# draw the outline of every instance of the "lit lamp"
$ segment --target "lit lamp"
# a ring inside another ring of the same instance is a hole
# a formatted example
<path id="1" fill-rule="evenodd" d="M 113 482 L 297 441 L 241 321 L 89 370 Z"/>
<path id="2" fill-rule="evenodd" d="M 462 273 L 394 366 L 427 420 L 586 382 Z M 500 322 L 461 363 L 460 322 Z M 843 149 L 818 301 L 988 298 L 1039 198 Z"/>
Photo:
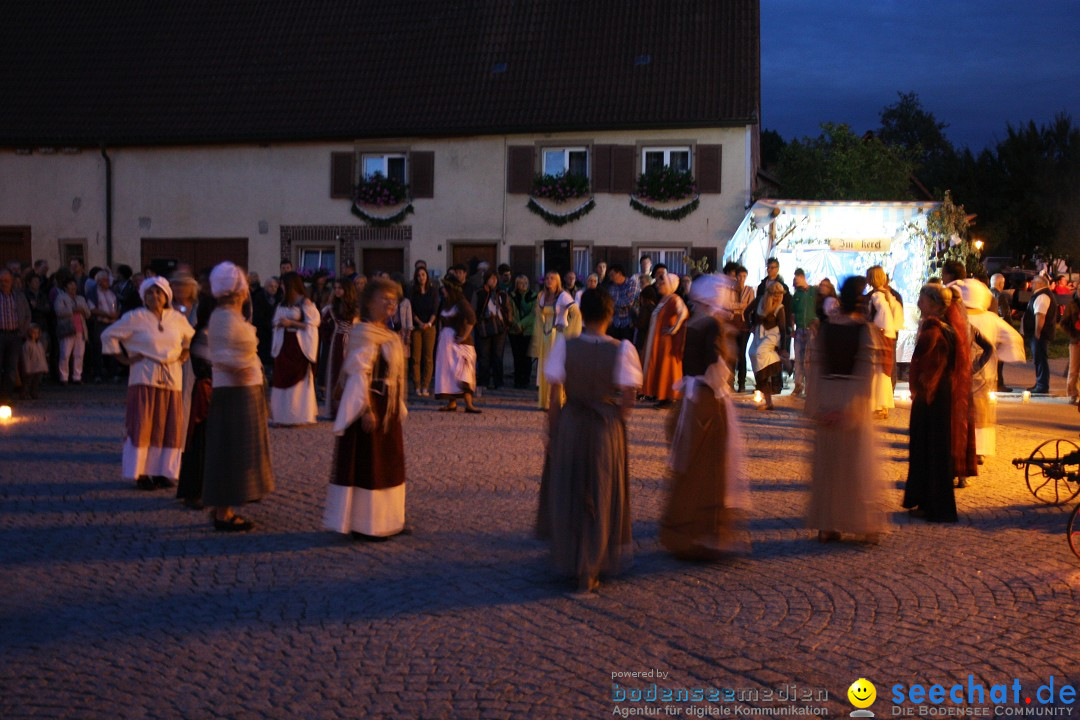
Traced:
<path id="1" fill-rule="evenodd" d="M 975 240 L 973 244 L 976 250 L 981 254 L 985 243 L 981 240 Z"/>
<path id="2" fill-rule="evenodd" d="M 0 408 L 0 422 L 7 423 L 11 421 L 12 417 L 12 410 L 10 406 L 6 405 L 2 405 Z"/>
<path id="3" fill-rule="evenodd" d="M 763 395 L 761 391 L 755 390 L 753 397 L 753 403 L 759 403 L 763 402 Z"/>
<path id="4" fill-rule="evenodd" d="M 997 401 L 997 392 L 995 391 L 990 391 L 989 394 L 989 399 L 991 403 L 996 403 Z"/>
<path id="5" fill-rule="evenodd" d="M 1027 390 L 1024 390 L 1022 394 L 1022 401 L 1025 403 L 1029 402 L 1031 397 L 1031 392 Z"/>

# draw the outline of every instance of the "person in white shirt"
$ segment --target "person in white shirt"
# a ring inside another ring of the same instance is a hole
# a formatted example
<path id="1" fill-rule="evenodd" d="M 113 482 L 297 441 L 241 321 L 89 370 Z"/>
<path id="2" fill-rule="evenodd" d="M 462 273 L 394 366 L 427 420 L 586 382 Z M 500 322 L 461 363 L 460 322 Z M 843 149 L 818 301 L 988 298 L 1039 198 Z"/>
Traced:
<path id="1" fill-rule="evenodd" d="M 102 333 L 102 353 L 115 356 L 119 362 L 130 366 L 126 419 L 126 433 L 122 459 L 123 477 L 134 481 L 140 490 L 173 487 L 179 474 L 184 443 L 182 388 L 182 365 L 187 359 L 194 330 L 183 315 L 169 307 L 172 297 L 171 289 L 166 279 L 155 277 L 143 281 L 139 290 L 145 307 L 128 312 Z"/>
<path id="2" fill-rule="evenodd" d="M 318 410 L 315 391 L 314 370 L 318 360 L 318 330 L 320 323 L 320 313 L 313 303 L 307 299 L 302 278 L 298 273 L 287 273 L 280 279 L 284 291 L 284 299 L 275 312 L 273 320 L 273 344 L 271 354 L 275 357 L 270 402 L 271 419 L 277 424 L 289 426 L 315 424 Z"/>

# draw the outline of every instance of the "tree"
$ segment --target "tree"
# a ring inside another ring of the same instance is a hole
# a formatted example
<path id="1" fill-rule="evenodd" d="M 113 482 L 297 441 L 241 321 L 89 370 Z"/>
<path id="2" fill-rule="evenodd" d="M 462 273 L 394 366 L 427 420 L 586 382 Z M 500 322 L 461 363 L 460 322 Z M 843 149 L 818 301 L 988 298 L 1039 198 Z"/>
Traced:
<path id="1" fill-rule="evenodd" d="M 822 134 L 817 137 L 791 141 L 781 152 L 778 170 L 785 197 L 812 200 L 910 200 L 910 179 L 913 163 L 901 153 L 889 147 L 877 137 L 860 138 L 845 124 L 822 123 Z"/>
<path id="2" fill-rule="evenodd" d="M 770 169 L 777 164 L 779 160 L 786 143 L 777 131 L 766 129 L 761 132 L 760 137 L 760 142 L 761 164 L 763 169 Z"/>
<path id="3" fill-rule="evenodd" d="M 923 108 L 915 92 L 898 93 L 899 99 L 895 104 L 884 107 L 880 114 L 881 125 L 877 135 L 889 146 L 902 149 L 915 163 L 915 174 L 926 187 L 930 188 L 935 196 L 940 196 L 950 186 L 957 169 L 957 153 L 943 131 L 949 126 L 937 120 L 934 115 Z"/>

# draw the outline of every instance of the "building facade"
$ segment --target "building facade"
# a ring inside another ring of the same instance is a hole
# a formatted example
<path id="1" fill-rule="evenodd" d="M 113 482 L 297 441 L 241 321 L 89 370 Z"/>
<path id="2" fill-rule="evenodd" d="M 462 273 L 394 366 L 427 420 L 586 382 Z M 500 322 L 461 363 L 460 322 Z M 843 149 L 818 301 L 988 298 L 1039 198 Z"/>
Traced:
<path id="1" fill-rule="evenodd" d="M 0 111 L 0 259 L 47 259 L 53 267 L 79 255 L 91 266 L 189 264 L 197 271 L 228 258 L 263 274 L 275 274 L 283 257 L 298 267 L 339 269 L 350 258 L 362 272 L 409 272 L 420 258 L 438 273 L 453 263 L 486 260 L 535 276 L 555 261 L 581 271 L 601 260 L 633 265 L 644 252 L 679 269 L 685 257 L 708 257 L 713 268 L 752 199 L 757 170 L 759 83 L 757 2 L 645 2 L 619 19 L 565 15 L 580 4 L 562 0 L 507 5 L 479 1 L 451 4 L 410 0 L 403 14 L 382 18 L 385 27 L 410 27 L 426 12 L 448 33 L 470 25 L 480 41 L 498 38 L 503 49 L 490 50 L 439 35 L 434 48 L 418 44 L 402 58 L 370 50 L 355 62 L 415 66 L 409 97 L 394 95 L 407 73 L 400 72 L 388 88 L 335 64 L 296 70 L 286 49 L 320 33 L 341 31 L 350 21 L 321 16 L 304 26 L 278 16 L 264 57 L 233 56 L 232 43 L 251 27 L 241 14 L 220 19 L 204 57 L 186 57 L 184 69 L 196 79 L 173 77 L 168 64 L 182 62 L 161 49 L 157 80 L 174 93 L 147 110 L 149 84 L 140 79 L 137 52 L 116 47 L 112 63 L 131 63 L 129 82 L 89 70 L 79 89 L 51 87 L 54 60 L 36 56 L 23 37 L 12 39 L 11 61 L 38 84 L 16 83 L 6 89 L 26 101 Z M 640 174 L 665 166 L 691 172 L 696 184 L 692 196 L 669 204 L 635 196 Z M 408 200 L 388 207 L 355 202 L 356 187 L 377 172 L 408 184 Z M 562 202 L 536 196 L 535 177 L 568 171 L 587 178 L 587 192 Z M 244 80 L 252 61 L 265 73 L 296 74 L 292 84 L 276 85 L 281 105 L 260 114 L 266 100 Z M 569 28 L 611 39 L 552 46 L 549 35 Z M 353 98 L 357 87 L 383 91 L 378 115 Z M 112 103 L 105 119 L 85 105 L 86 84 Z M 354 29 L 371 26 L 373 9 L 342 1 L 341 12 L 357 12 Z M 27 35 L 56 33 L 55 24 L 29 15 L 22 24 Z M 147 17 L 112 17 L 117 32 L 145 27 Z M 657 25 L 667 28 L 665 40 L 625 40 Z M 677 221 L 658 217 L 697 199 L 693 210 Z M 226 84 L 238 97 L 207 92 L 206 83 Z M 409 212 L 391 225 L 384 219 L 403 211 Z M 183 35 L 185 15 L 173 20 Z"/>

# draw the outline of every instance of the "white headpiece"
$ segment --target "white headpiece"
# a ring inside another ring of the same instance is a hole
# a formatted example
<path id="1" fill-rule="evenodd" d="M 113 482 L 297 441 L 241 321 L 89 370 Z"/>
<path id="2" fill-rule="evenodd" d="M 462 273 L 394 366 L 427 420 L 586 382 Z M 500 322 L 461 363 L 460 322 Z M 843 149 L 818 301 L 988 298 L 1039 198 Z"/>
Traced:
<path id="1" fill-rule="evenodd" d="M 992 303 L 993 296 L 988 287 L 976 278 L 968 278 L 963 280 L 959 280 L 949 285 L 959 290 L 963 304 L 968 308 L 980 310 L 988 310 Z"/>
<path id="2" fill-rule="evenodd" d="M 167 304 L 172 304 L 173 294 L 169 282 L 164 278 L 159 275 L 154 277 L 145 279 L 139 287 L 139 295 L 145 304 L 146 293 L 153 287 L 158 287 L 163 291 L 166 297 Z"/>
<path id="3" fill-rule="evenodd" d="M 238 292 L 247 286 L 247 279 L 244 272 L 232 262 L 226 261 L 214 267 L 210 274 L 211 291 L 214 297 L 219 297 Z"/>
<path id="4" fill-rule="evenodd" d="M 733 290 L 735 283 L 733 279 L 725 275 L 707 274 L 695 278 L 691 285 L 688 298 L 695 306 L 702 305 L 709 307 L 714 312 L 726 309 L 726 296 Z"/>

